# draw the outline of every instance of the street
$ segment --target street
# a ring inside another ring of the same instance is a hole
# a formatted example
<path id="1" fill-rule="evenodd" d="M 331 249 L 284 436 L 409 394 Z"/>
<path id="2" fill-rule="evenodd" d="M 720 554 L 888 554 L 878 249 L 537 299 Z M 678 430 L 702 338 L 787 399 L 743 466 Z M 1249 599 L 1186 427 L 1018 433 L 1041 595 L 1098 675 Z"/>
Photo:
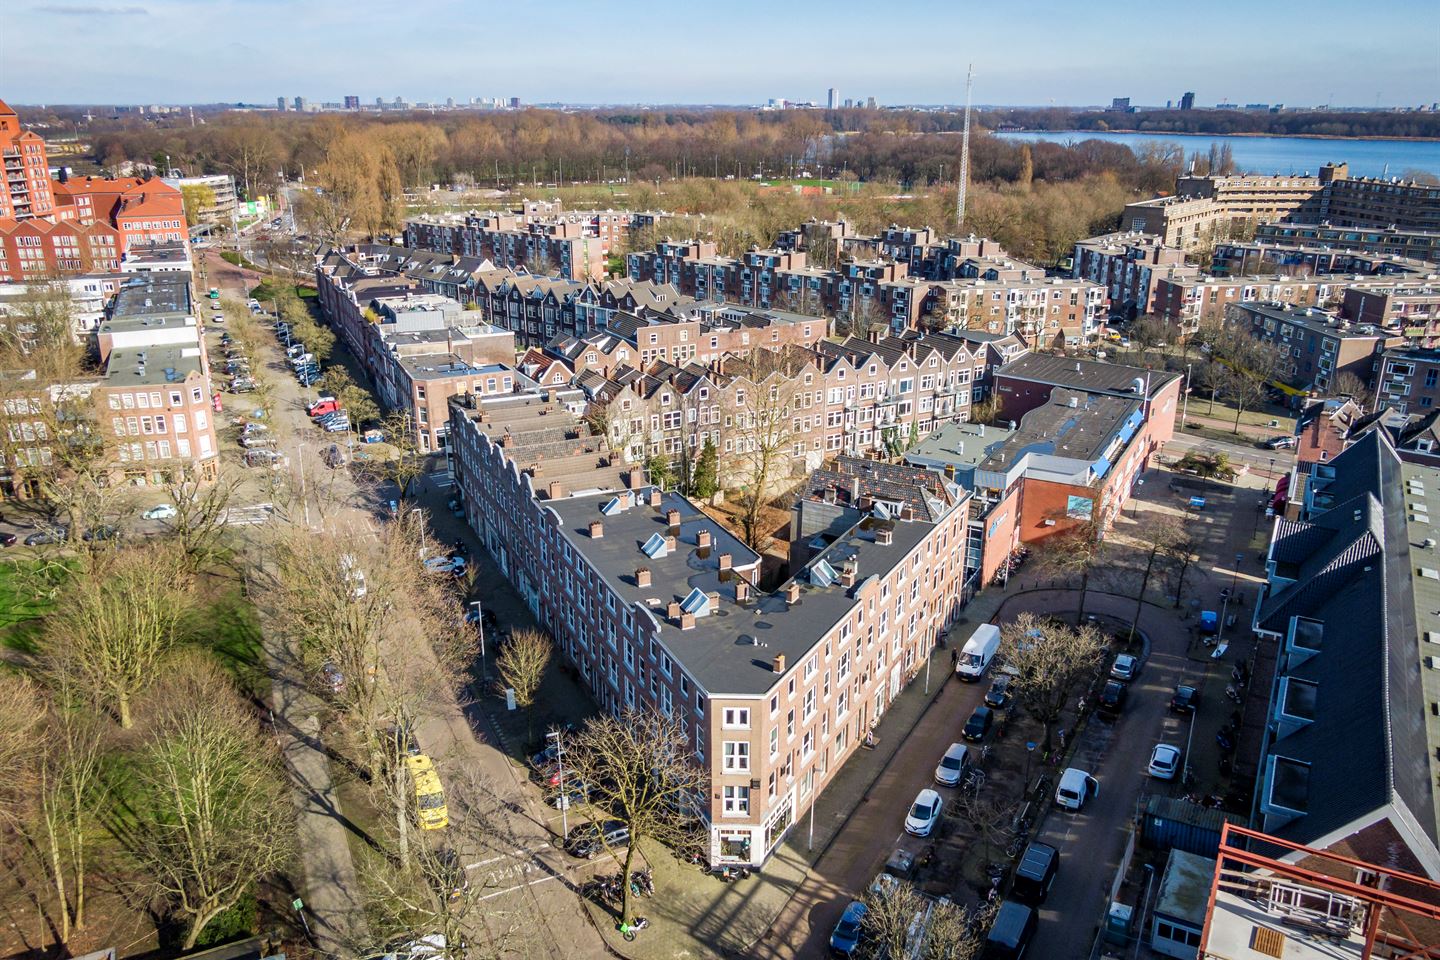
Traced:
<path id="1" fill-rule="evenodd" d="M 492 740 L 480 709 L 453 701 L 442 705 L 416 732 L 420 745 L 452 779 L 451 788 L 462 802 L 452 802 L 452 817 L 468 806 L 485 826 L 486 846 L 459 850 L 470 873 L 487 929 L 475 931 L 476 939 L 519 954 L 543 944 L 543 955 L 601 957 L 604 948 L 573 888 L 595 865 L 570 858 L 551 844 L 550 822 L 559 818 Z M 303 851 L 304 899 L 321 952 L 337 956 L 368 948 L 357 879 L 349 845 L 363 830 L 347 818 L 331 783 L 324 729 L 318 719 L 324 706 L 305 689 L 292 653 L 268 635 L 266 646 L 274 684 L 272 699 L 277 729 L 295 785 Z M 328 437 L 310 422 L 304 411 L 305 392 L 288 372 L 276 340 L 266 340 L 254 360 L 275 382 L 271 419 L 279 448 L 287 455 L 298 485 L 304 476 L 314 494 L 322 489 L 330 508 L 310 520 L 347 530 L 376 530 L 376 500 L 344 470 L 330 470 L 319 457 Z M 445 544 L 465 539 L 481 572 L 476 582 L 492 586 L 484 600 L 505 622 L 528 614 L 463 523 L 445 509 L 450 476 L 443 470 L 421 482 L 417 503 L 427 509 L 432 534 Z M 211 286 L 219 286 L 226 296 L 244 299 L 257 279 L 206 251 Z M 263 484 L 245 484 L 252 502 L 232 506 L 227 521 L 238 525 L 258 523 L 271 515 Z M 210 328 L 212 353 L 223 329 Z M 233 461 L 225 469 L 245 470 Z"/>

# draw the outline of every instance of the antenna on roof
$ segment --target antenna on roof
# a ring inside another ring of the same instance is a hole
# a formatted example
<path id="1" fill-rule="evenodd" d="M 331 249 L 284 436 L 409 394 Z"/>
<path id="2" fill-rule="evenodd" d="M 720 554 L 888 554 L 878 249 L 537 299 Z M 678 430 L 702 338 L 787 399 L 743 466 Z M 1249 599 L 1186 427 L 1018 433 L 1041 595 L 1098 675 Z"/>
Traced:
<path id="1" fill-rule="evenodd" d="M 963 230 L 969 169 L 971 105 L 974 70 L 972 64 L 968 66 L 966 85 L 966 97 L 962 138 L 962 153 L 957 194 L 957 231 Z"/>

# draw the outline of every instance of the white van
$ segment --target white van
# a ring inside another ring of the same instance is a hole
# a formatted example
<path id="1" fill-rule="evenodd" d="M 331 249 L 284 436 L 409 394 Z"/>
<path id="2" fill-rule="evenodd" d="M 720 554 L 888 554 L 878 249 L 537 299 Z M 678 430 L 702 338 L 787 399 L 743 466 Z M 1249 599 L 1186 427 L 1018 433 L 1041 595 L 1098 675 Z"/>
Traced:
<path id="1" fill-rule="evenodd" d="M 972 682 L 978 680 L 985 672 L 998 650 L 1001 638 L 998 626 L 986 622 L 977 627 L 962 649 L 956 663 L 956 673 L 962 681 Z"/>
<path id="2" fill-rule="evenodd" d="M 1080 810 L 1088 799 L 1098 796 L 1098 781 L 1086 772 L 1077 768 L 1067 768 L 1062 774 L 1055 793 L 1055 803 L 1062 808 L 1076 811 Z"/>

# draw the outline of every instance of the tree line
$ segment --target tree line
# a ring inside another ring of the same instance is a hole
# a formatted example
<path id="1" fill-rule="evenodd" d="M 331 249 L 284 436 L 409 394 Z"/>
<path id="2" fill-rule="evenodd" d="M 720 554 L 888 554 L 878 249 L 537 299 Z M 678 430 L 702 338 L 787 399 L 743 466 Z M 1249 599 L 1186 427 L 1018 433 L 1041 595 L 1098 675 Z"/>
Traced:
<path id="1" fill-rule="evenodd" d="M 1440 114 L 1415 112 L 1284 111 L 1275 113 L 1256 110 L 1146 110 L 1130 114 L 1107 111 L 1052 108 L 986 111 L 985 122 L 990 127 L 1012 126 L 1032 130 L 1071 131 L 1130 131 L 1159 134 L 1262 134 L 1279 136 L 1440 138 Z"/>

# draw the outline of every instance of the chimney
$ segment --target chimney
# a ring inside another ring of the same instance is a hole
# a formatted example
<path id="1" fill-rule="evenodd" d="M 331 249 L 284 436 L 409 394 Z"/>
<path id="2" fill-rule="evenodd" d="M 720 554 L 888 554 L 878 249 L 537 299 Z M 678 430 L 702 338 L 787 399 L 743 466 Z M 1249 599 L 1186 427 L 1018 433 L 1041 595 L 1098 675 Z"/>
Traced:
<path id="1" fill-rule="evenodd" d="M 636 583 L 638 587 L 647 588 L 651 586 L 651 570 L 647 567 L 638 567 L 635 572 Z"/>
<path id="2" fill-rule="evenodd" d="M 658 509 L 661 505 L 663 496 L 662 492 L 659 487 L 652 487 L 650 491 L 649 500 L 650 506 Z"/>
<path id="3" fill-rule="evenodd" d="M 627 479 L 627 487 L 632 490 L 636 490 L 644 485 L 644 473 L 643 469 L 637 467 L 632 469 L 628 472 Z"/>
<path id="4" fill-rule="evenodd" d="M 741 578 L 736 578 L 735 587 L 735 602 L 742 604 L 748 601 L 750 589 L 748 582 Z"/>
<path id="5" fill-rule="evenodd" d="M 698 531 L 697 536 L 697 546 L 702 550 L 707 550 L 711 547 L 712 541 L 712 535 L 710 530 L 707 528 Z"/>
<path id="6" fill-rule="evenodd" d="M 846 562 L 842 569 L 840 578 L 843 586 L 849 588 L 855 585 L 858 575 L 858 569 L 856 564 L 852 560 Z"/>
<path id="7" fill-rule="evenodd" d="M 890 545 L 893 541 L 893 531 L 889 528 L 882 527 L 876 531 L 875 542 L 879 545 Z"/>
<path id="8" fill-rule="evenodd" d="M 773 658 L 772 665 L 772 672 L 776 674 L 784 674 L 786 667 L 786 659 L 784 654 L 778 654 Z"/>
<path id="9" fill-rule="evenodd" d="M 681 615 L 681 604 L 677 601 L 671 601 L 668 606 L 667 611 L 667 618 L 673 622 L 679 622 Z"/>
<path id="10" fill-rule="evenodd" d="M 681 512 L 677 509 L 671 509 L 667 511 L 666 518 L 669 529 L 669 533 L 672 538 L 679 535 L 681 523 Z"/>
<path id="11" fill-rule="evenodd" d="M 729 553 L 721 553 L 718 558 L 719 568 L 719 578 L 721 582 L 727 582 L 731 579 L 732 573 L 733 556 Z"/>
<path id="12" fill-rule="evenodd" d="M 557 480 L 550 483 L 548 487 L 548 499 L 555 500 L 561 498 L 563 490 L 563 485 Z"/>
<path id="13" fill-rule="evenodd" d="M 687 612 L 682 614 L 679 618 L 679 626 L 681 630 L 689 630 L 695 628 L 696 619 L 695 615 Z"/>
<path id="14" fill-rule="evenodd" d="M 850 477 L 850 497 L 849 502 L 852 506 L 858 503 L 860 496 L 860 479 L 858 476 Z"/>
<path id="15" fill-rule="evenodd" d="M 796 582 L 792 581 L 785 586 L 785 598 L 788 604 L 793 605 L 798 601 L 800 594 L 800 585 Z"/>
<path id="16" fill-rule="evenodd" d="M 667 553 L 673 553 L 677 548 L 677 538 L 673 536 L 668 536 L 665 538 L 666 542 L 666 547 Z"/>
<path id="17" fill-rule="evenodd" d="M 603 538 L 603 522 L 599 520 L 590 521 L 589 528 L 589 535 L 591 539 L 598 539 Z"/>
<path id="18" fill-rule="evenodd" d="M 717 591 L 712 591 L 707 594 L 711 610 L 713 611 L 718 608 L 720 600 L 720 593 Z"/>

